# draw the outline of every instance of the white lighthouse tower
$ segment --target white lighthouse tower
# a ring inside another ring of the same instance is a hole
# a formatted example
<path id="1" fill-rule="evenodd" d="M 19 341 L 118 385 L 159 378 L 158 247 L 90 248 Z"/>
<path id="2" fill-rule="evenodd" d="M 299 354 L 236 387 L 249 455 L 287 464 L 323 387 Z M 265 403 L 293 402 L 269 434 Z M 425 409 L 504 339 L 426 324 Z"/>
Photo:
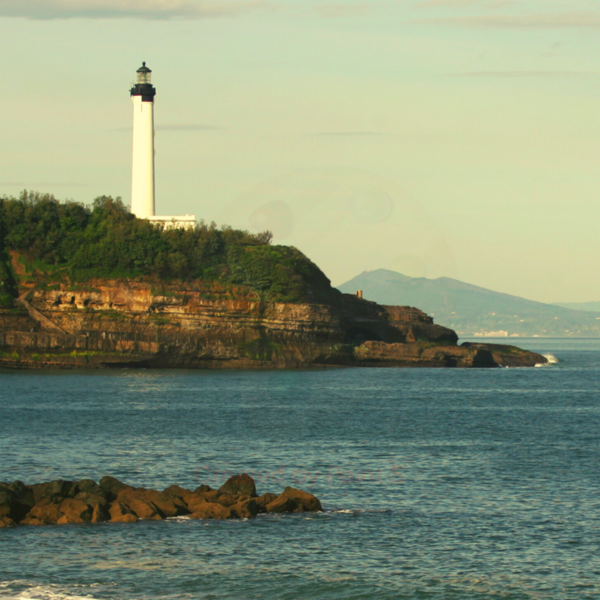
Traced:
<path id="1" fill-rule="evenodd" d="M 136 84 L 130 90 L 133 103 L 133 149 L 131 212 L 140 218 L 147 218 L 155 216 L 155 185 L 154 162 L 154 98 L 156 91 L 151 82 L 151 71 L 144 62 L 137 72 Z"/>
<path id="2" fill-rule="evenodd" d="M 154 98 L 156 91 L 151 82 L 151 71 L 144 61 L 137 71 L 136 83 L 130 90 L 133 103 L 133 149 L 131 211 L 136 217 L 146 219 L 155 223 L 160 223 L 165 228 L 194 228 L 196 224 L 196 215 L 164 216 L 155 216 L 155 175 L 154 152 Z"/>

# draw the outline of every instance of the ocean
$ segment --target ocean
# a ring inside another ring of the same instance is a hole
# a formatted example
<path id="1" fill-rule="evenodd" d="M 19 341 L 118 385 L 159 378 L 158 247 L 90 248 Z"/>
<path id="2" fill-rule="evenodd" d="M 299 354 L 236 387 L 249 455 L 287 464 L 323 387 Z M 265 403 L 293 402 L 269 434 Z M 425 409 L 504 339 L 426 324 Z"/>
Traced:
<path id="1" fill-rule="evenodd" d="M 230 474 L 246 472 L 254 476 L 259 492 L 279 492 L 288 484 L 319 496 L 326 511 L 318 514 L 266 515 L 239 521 L 194 521 L 181 517 L 168 520 L 0 529 L 0 599 L 335 599 L 598 599 L 600 590 L 600 339 L 513 339 L 519 346 L 554 356 L 559 361 L 541 368 L 474 370 L 432 369 L 336 369 L 285 371 L 210 371 L 0 372 L 0 481 L 40 482 L 55 479 L 99 479 L 107 473 L 133 485 L 162 488 L 175 483 L 193 489 L 203 482 L 217 488 Z"/>

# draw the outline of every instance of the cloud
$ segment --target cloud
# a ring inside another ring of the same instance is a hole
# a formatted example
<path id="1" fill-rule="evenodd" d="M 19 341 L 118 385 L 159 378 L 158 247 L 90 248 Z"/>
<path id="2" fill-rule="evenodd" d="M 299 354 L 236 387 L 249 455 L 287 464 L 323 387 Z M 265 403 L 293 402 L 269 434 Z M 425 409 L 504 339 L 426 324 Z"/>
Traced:
<path id="1" fill-rule="evenodd" d="M 226 129 L 225 127 L 202 124 L 187 124 L 176 124 L 156 125 L 154 130 L 161 131 L 218 131 Z M 123 127 L 113 128 L 112 131 L 121 132 L 132 132 L 132 126 Z"/>
<path id="2" fill-rule="evenodd" d="M 457 8 L 481 3 L 486 0 L 426 0 L 416 4 L 415 8 L 421 8 L 444 7 Z"/>
<path id="3" fill-rule="evenodd" d="M 373 12 L 382 7 L 381 3 L 371 2 L 361 2 L 363 3 L 345 4 L 340 3 L 336 4 L 325 4 L 313 6 L 311 10 L 312 13 L 324 18 L 339 18 L 369 13 Z"/>
<path id="4" fill-rule="evenodd" d="M 154 19 L 199 18 L 225 16 L 230 16 L 258 9 L 271 8 L 275 6 L 266 0 L 1 0 L 0 5 L 0 16 L 11 17 L 20 17 L 32 19 L 98 18 L 131 18 Z"/>
<path id="5" fill-rule="evenodd" d="M 386 133 L 373 131 L 347 131 L 343 132 L 321 132 L 310 135 L 319 136 L 341 137 L 362 136 L 383 136 L 387 135 Z"/>
<path id="6" fill-rule="evenodd" d="M 0 187 L 18 187 L 22 189 L 42 188 L 61 187 L 89 187 L 90 183 L 72 182 L 30 182 L 0 181 Z"/>
<path id="7" fill-rule="evenodd" d="M 456 77 L 473 77 L 496 78 L 542 78 L 565 77 L 583 78 L 600 77 L 600 71 L 596 72 L 592 71 L 584 72 L 586 71 L 475 71 L 473 72 L 458 73 L 451 76 Z"/>
<path id="8" fill-rule="evenodd" d="M 423 0 L 415 5 L 414 8 L 420 9 L 427 8 L 445 8 L 454 9 L 478 5 L 486 9 L 494 9 L 517 4 L 516 0 Z"/>
<path id="9" fill-rule="evenodd" d="M 569 12 L 524 15 L 487 15 L 423 19 L 418 21 L 419 23 L 439 25 L 446 25 L 476 28 L 498 28 L 511 29 L 520 28 L 524 29 L 545 28 L 600 28 L 600 12 L 592 11 L 573 11 Z"/>
<path id="10" fill-rule="evenodd" d="M 224 127 L 208 125 L 196 124 L 174 124 L 170 125 L 159 125 L 154 128 L 158 131 L 213 131 L 226 129 Z"/>

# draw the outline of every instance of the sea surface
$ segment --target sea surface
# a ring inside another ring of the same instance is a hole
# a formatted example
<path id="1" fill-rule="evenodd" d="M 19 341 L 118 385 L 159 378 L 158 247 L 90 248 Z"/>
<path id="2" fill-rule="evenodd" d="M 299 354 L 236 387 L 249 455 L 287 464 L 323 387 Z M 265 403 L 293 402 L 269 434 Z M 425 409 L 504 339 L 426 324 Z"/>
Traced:
<path id="1" fill-rule="evenodd" d="M 600 339 L 514 339 L 520 346 L 552 355 L 559 361 L 550 366 L 530 369 L 453 370 L 421 369 L 342 369 L 258 372 L 129 370 L 98 372 L 0 372 L 0 481 L 99 478 L 108 473 L 132 485 L 163 488 L 175 483 L 192 489 L 203 483 L 218 487 L 231 473 L 248 472 L 255 477 L 259 493 L 296 486 L 316 494 L 324 503 L 325 513 L 266 516 L 240 521 L 194 521 L 183 518 L 127 524 L 90 524 L 0 529 L 0 599 L 368 599 L 600 599 Z"/>

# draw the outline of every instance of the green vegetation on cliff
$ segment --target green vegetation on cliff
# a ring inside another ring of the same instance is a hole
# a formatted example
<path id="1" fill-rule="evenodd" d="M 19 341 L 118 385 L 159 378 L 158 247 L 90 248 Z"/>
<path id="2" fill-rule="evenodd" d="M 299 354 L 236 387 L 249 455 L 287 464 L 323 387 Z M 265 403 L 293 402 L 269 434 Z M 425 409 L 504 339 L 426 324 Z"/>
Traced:
<path id="1" fill-rule="evenodd" d="M 48 283 L 59 277 L 68 277 L 71 284 L 82 283 L 93 278 L 147 278 L 157 280 L 211 281 L 248 287 L 266 300 L 290 302 L 329 302 L 339 294 L 319 268 L 294 247 L 270 246 L 271 234 L 267 232 L 256 234 L 201 222 L 193 229 L 167 229 L 132 215 L 118 198 L 103 196 L 96 199 L 91 207 L 71 201 L 61 203 L 51 195 L 24 191 L 18 198 L 0 197 L 0 305 L 10 305 L 17 289 L 9 252 L 14 251 L 26 259 L 28 270 L 44 274 Z"/>
<path id="2" fill-rule="evenodd" d="M 10 262 L 10 256 L 6 248 L 6 236 L 7 232 L 6 225 L 2 217 L 2 212 L 0 207 L 0 307 L 9 307 L 13 306 L 13 299 L 17 293 L 17 288 Z"/>

